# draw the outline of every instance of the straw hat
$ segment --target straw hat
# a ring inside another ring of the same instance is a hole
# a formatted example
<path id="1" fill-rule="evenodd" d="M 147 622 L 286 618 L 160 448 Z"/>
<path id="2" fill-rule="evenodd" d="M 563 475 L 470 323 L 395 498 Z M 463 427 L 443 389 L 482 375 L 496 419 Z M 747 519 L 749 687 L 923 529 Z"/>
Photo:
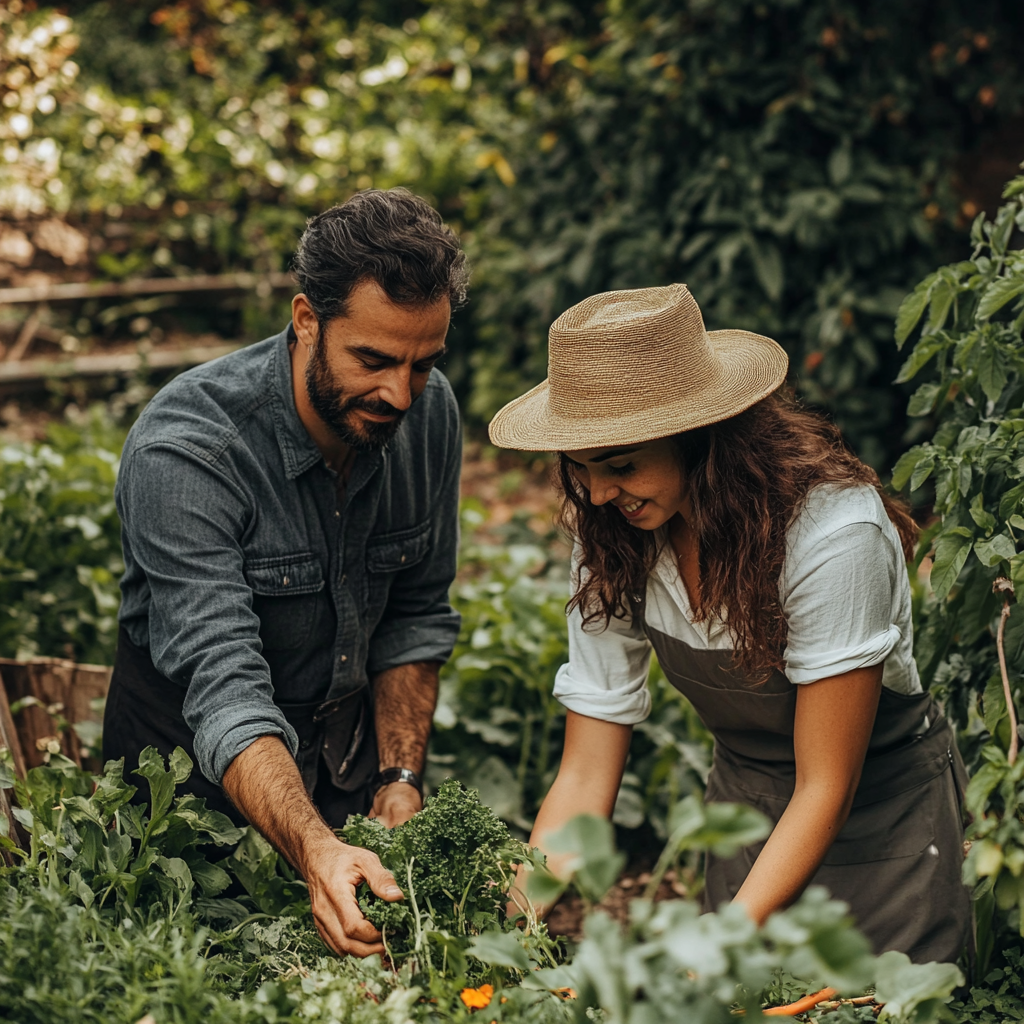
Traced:
<path id="1" fill-rule="evenodd" d="M 536 451 L 568 451 L 649 441 L 723 420 L 745 410 L 778 388 L 785 378 L 789 357 L 774 340 L 742 330 L 706 331 L 698 305 L 684 284 L 595 294 L 566 310 L 552 325 L 549 332 L 549 378 L 502 408 L 489 424 L 490 440 L 499 447 Z"/>

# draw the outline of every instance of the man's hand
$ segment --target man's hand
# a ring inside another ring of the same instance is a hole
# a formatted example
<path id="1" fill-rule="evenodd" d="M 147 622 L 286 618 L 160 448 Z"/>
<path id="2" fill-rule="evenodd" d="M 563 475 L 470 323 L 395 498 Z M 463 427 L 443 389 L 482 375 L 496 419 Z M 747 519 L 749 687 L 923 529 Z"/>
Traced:
<path id="1" fill-rule="evenodd" d="M 380 934 L 363 916 L 356 900 L 356 888 L 364 879 L 378 896 L 390 902 L 404 897 L 395 880 L 371 851 L 348 846 L 338 840 L 314 807 L 304 787 L 296 763 L 282 741 L 277 736 L 265 736 L 256 740 L 231 762 L 221 782 L 230 799 L 267 840 L 273 844 L 299 872 L 308 884 L 314 919 L 322 938 L 335 952 L 364 956 L 384 952 Z"/>
<path id="2" fill-rule="evenodd" d="M 394 877 L 371 851 L 346 845 L 333 837 L 309 853 L 303 873 L 309 888 L 313 916 L 317 929 L 327 945 L 337 953 L 362 957 L 385 952 L 380 933 L 363 915 L 357 903 L 356 890 L 361 881 L 366 881 L 377 896 L 391 903 L 404 897 Z"/>
<path id="3" fill-rule="evenodd" d="M 369 817 L 379 819 L 386 827 L 391 828 L 406 822 L 422 809 L 422 798 L 415 787 L 405 782 L 395 782 L 383 786 L 376 792 Z"/>

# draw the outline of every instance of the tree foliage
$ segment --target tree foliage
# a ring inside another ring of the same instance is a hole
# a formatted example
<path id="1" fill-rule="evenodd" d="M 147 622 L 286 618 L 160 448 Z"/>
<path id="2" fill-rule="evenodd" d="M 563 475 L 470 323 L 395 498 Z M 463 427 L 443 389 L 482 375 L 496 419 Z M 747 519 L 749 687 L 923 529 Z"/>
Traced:
<path id="1" fill-rule="evenodd" d="M 1011 598 L 1024 592 L 1024 252 L 1011 244 L 1024 227 L 1024 177 L 1017 177 L 1005 190 L 1006 203 L 990 221 L 980 215 L 972 227 L 972 259 L 944 267 L 925 278 L 901 305 L 895 334 L 900 345 L 920 328 L 917 340 L 901 371 L 900 379 L 924 378 L 910 400 L 910 415 L 929 418 L 935 430 L 932 439 L 907 451 L 894 469 L 893 484 L 913 492 L 929 486 L 938 520 L 926 532 L 918 557 L 931 556 L 931 595 L 919 614 L 916 654 L 919 667 L 957 721 L 973 775 L 966 796 L 966 808 L 973 820 L 969 833 L 972 845 L 965 864 L 965 880 L 974 886 L 978 904 L 980 960 L 984 966 L 994 947 L 993 903 L 1007 915 L 1007 923 L 1024 934 L 1024 760 L 1012 761 L 1011 705 L 1020 706 L 1024 680 L 1024 607 Z M 1009 705 L 997 656 L 997 643 L 1004 635 Z"/>
<path id="2" fill-rule="evenodd" d="M 1020 111 L 1024 82 L 1016 56 L 1024 12 L 999 0 L 887 3 L 876 0 L 795 0 L 503 2 L 273 4 L 259 0 L 149 0 L 128 6 L 106 2 L 72 4 L 67 18 L 48 7 L 2 18 L 6 98 L 0 116 L 0 201 L 7 210 L 124 220 L 129 239 L 109 239 L 95 263 L 106 276 L 239 267 L 284 268 L 306 216 L 362 187 L 404 184 L 432 199 L 463 234 L 476 266 L 472 305 L 457 325 L 447 369 L 477 422 L 545 371 L 546 327 L 566 306 L 597 290 L 688 281 L 711 327 L 745 327 L 780 338 L 809 399 L 832 409 L 865 458 L 881 466 L 898 441 L 903 410 L 888 386 L 896 369 L 887 341 L 889 321 L 905 289 L 942 258 L 965 225 L 961 198 L 953 189 L 958 159 Z M 266 309 L 247 329 L 264 329 L 279 312 Z"/>

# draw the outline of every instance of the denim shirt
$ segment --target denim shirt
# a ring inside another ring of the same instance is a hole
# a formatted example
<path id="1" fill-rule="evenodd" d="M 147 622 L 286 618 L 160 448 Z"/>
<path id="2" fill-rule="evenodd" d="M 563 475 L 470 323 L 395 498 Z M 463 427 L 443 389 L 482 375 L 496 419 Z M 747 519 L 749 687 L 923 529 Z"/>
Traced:
<path id="1" fill-rule="evenodd" d="M 120 619 L 132 642 L 148 651 L 157 671 L 182 689 L 184 719 L 194 734 L 199 770 L 217 785 L 234 757 L 261 735 L 280 735 L 295 757 L 299 740 L 277 704 L 336 700 L 367 686 L 374 674 L 410 662 L 447 660 L 461 623 L 447 596 L 456 569 L 461 438 L 458 410 L 448 382 L 436 369 L 385 449 L 357 455 L 340 508 L 336 479 L 295 412 L 287 331 L 182 374 L 156 394 L 128 435 L 116 489 L 125 561 Z"/>

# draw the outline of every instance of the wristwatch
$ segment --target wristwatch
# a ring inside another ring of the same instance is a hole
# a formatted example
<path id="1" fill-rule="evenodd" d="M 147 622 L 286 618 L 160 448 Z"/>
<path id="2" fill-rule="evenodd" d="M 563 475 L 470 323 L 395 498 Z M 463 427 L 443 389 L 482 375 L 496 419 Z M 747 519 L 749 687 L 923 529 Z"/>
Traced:
<path id="1" fill-rule="evenodd" d="M 389 767 L 378 772 L 371 781 L 371 788 L 374 795 L 381 788 L 386 785 L 397 782 L 403 782 L 413 786 L 419 793 L 422 799 L 423 793 L 423 785 L 418 775 L 409 768 Z"/>

